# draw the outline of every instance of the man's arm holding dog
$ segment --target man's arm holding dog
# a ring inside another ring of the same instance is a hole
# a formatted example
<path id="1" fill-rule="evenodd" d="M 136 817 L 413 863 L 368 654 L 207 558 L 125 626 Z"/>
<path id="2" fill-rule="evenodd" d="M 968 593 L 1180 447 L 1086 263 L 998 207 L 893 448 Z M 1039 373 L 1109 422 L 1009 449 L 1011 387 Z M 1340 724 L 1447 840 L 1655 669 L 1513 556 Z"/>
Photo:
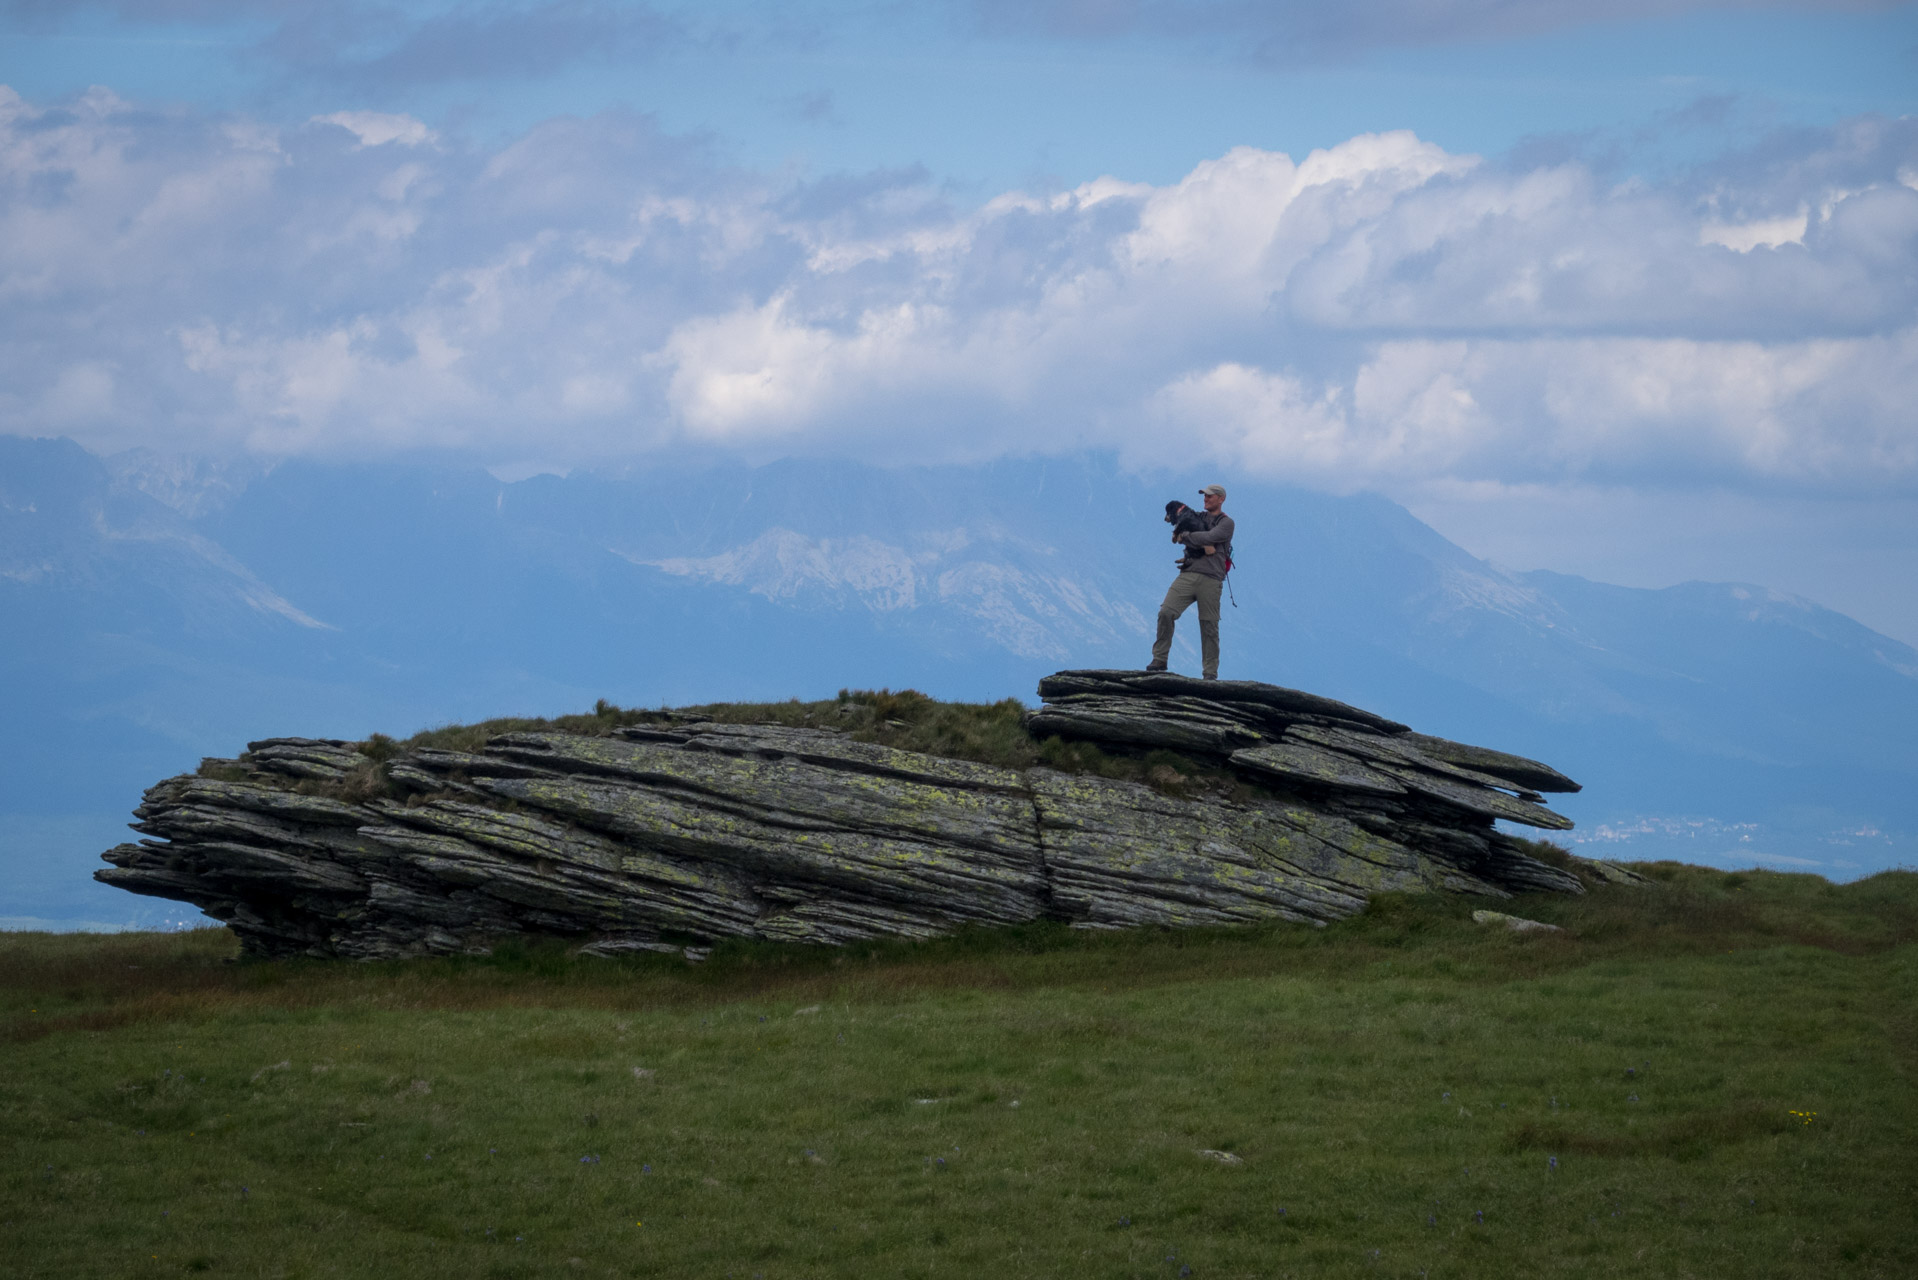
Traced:
<path id="1" fill-rule="evenodd" d="M 1211 529 L 1182 534 L 1181 541 L 1190 548 L 1203 548 L 1203 554 L 1209 555 L 1214 554 L 1217 547 L 1228 544 L 1232 541 L 1234 530 L 1234 522 L 1231 516 L 1220 513 Z"/>

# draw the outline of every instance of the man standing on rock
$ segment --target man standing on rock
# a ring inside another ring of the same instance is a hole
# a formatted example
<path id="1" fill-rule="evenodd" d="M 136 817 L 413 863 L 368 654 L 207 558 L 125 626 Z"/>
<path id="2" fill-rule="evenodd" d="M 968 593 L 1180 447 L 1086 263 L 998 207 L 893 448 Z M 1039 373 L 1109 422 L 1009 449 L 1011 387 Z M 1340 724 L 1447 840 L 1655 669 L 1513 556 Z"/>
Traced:
<path id="1" fill-rule="evenodd" d="M 1222 511 L 1227 492 L 1222 485 L 1214 484 L 1201 488 L 1204 510 L 1202 531 L 1173 534 L 1173 540 L 1188 546 L 1188 557 L 1165 596 L 1158 613 L 1157 634 L 1147 671 L 1166 671 L 1177 620 L 1190 605 L 1197 602 L 1204 678 L 1218 679 L 1220 600 L 1225 578 L 1230 569 L 1234 520 Z"/>

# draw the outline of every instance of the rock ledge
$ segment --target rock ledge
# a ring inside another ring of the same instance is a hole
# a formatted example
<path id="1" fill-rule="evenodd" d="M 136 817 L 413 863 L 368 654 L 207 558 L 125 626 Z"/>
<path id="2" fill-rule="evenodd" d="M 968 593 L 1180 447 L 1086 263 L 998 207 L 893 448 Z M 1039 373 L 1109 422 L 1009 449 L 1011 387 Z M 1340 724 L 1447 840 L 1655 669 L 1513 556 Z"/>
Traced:
<path id="1" fill-rule="evenodd" d="M 835 731 L 671 719 L 598 737 L 554 732 L 502 734 L 478 752 L 412 750 L 384 764 L 380 795 L 355 800 L 349 782 L 374 768 L 353 742 L 291 738 L 250 743 L 246 755 L 150 787 L 132 825 L 148 839 L 110 849 L 96 879 L 140 893 L 190 902 L 230 925 L 250 954 L 373 957 L 482 950 L 505 935 L 566 936 L 593 954 L 681 950 L 694 957 L 729 937 L 833 944 L 1050 918 L 1089 928 L 1340 919 L 1380 891 L 1438 891 L 1502 897 L 1521 891 L 1583 892 L 1579 876 L 1530 856 L 1524 843 L 1493 829 L 1497 817 L 1556 831 L 1572 824 L 1542 805 L 1542 792 L 1576 790 L 1578 784 L 1539 762 L 1426 736 L 1360 709 L 1279 686 L 1112 671 L 1065 671 L 1044 679 L 1029 729 L 1128 753 L 1170 748 L 1244 780 L 1236 796 L 1179 797 L 1133 783 L 1034 768 L 1018 771 L 863 743 Z M 1636 879 L 1617 866 L 1572 863 L 1594 881 Z"/>

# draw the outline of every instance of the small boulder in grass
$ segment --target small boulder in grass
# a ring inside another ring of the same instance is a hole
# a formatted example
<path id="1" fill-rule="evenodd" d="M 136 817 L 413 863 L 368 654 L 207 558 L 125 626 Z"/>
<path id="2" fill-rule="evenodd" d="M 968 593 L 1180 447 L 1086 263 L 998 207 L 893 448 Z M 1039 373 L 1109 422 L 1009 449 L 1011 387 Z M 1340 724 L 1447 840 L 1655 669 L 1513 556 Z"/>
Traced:
<path id="1" fill-rule="evenodd" d="M 1509 914 L 1488 910 L 1475 910 L 1472 915 L 1474 922 L 1483 925 L 1502 925 L 1515 932 L 1564 932 L 1560 926 L 1514 916 Z"/>
<path id="2" fill-rule="evenodd" d="M 1220 1150 L 1206 1149 L 1198 1152 L 1201 1157 L 1208 1158 L 1227 1165 L 1241 1165 L 1243 1161 L 1241 1157 L 1233 1153 Z"/>

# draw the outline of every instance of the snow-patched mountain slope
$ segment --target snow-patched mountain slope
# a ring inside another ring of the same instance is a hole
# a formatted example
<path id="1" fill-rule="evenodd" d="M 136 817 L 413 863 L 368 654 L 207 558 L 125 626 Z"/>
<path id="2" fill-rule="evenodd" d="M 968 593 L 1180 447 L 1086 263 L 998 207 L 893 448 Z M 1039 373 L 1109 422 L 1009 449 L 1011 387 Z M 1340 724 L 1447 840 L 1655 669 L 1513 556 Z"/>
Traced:
<path id="1" fill-rule="evenodd" d="M 0 436 L 0 589 L 15 588 L 14 611 L 31 611 L 29 600 L 56 597 L 67 600 L 73 613 L 135 602 L 171 615 L 170 624 L 196 633 L 247 629 L 251 624 L 282 622 L 313 630 L 328 627 L 277 592 L 216 541 L 199 531 L 186 516 L 130 485 L 119 482 L 106 465 L 69 441 Z"/>
<path id="2" fill-rule="evenodd" d="M 784 527 L 771 529 L 741 546 L 710 556 L 633 560 L 677 577 L 743 590 L 773 602 L 803 609 L 863 608 L 879 614 L 923 610 L 950 613 L 952 626 L 972 629 L 980 641 L 1021 658 L 1060 660 L 1088 646 L 1103 648 L 1138 639 L 1146 625 L 1146 614 L 1136 599 L 1113 599 L 1089 579 L 1052 566 L 1056 558 L 1005 537 L 1003 531 L 943 530 L 916 534 L 906 546 L 862 534 L 841 538 L 813 538 Z"/>

